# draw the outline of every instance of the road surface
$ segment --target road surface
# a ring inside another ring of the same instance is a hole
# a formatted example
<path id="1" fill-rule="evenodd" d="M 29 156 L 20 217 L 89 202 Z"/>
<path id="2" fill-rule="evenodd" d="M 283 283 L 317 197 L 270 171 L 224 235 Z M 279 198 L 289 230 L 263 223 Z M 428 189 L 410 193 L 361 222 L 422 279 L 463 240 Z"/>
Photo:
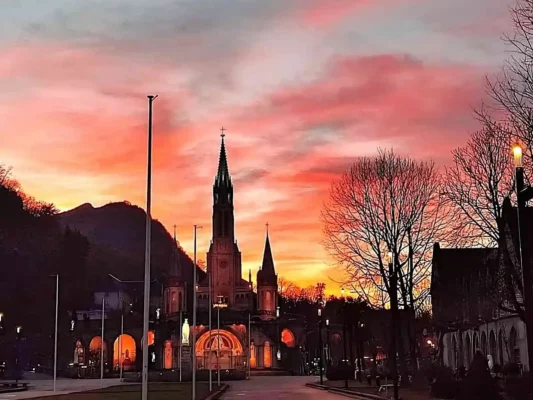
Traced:
<path id="1" fill-rule="evenodd" d="M 347 397 L 333 394 L 317 389 L 306 387 L 306 383 L 318 381 L 316 377 L 286 376 L 256 376 L 247 381 L 238 381 L 228 382 L 231 387 L 223 396 L 221 400 L 279 400 L 283 399 L 290 400 L 336 400 L 347 399 Z"/>
<path id="2" fill-rule="evenodd" d="M 101 381 L 98 379 L 70 379 L 58 378 L 56 388 L 57 389 L 56 393 L 53 392 L 53 380 L 49 378 L 45 379 L 39 379 L 41 377 L 36 377 L 37 379 L 24 379 L 20 382 L 28 382 L 30 386 L 29 390 L 21 392 L 7 393 L 0 394 L 0 400 L 8 400 L 30 399 L 35 397 L 48 396 L 55 394 L 66 394 L 82 391 L 92 390 L 101 388 Z M 119 385 L 121 384 L 119 379 L 103 379 L 104 387 Z"/>

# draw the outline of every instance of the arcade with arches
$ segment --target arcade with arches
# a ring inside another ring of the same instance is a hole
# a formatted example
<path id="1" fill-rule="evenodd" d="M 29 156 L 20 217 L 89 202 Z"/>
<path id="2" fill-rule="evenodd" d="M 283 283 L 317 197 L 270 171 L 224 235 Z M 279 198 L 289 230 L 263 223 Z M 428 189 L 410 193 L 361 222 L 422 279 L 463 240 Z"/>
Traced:
<path id="1" fill-rule="evenodd" d="M 197 341 L 195 347 L 198 369 L 218 369 L 220 365 L 220 369 L 236 369 L 244 367 L 246 360 L 246 355 L 238 338 L 232 333 L 224 329 L 217 330 L 215 329 L 202 334 Z"/>

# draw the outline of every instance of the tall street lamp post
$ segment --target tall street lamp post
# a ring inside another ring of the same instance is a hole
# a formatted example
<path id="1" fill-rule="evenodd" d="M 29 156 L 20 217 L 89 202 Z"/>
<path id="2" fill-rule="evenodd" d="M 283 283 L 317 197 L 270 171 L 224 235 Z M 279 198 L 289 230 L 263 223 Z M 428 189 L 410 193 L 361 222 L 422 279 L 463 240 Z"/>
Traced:
<path id="1" fill-rule="evenodd" d="M 529 259 L 528 243 L 529 239 L 528 224 L 524 217 L 527 202 L 533 198 L 533 189 L 531 186 L 525 187 L 524 178 L 524 171 L 522 163 L 522 150 L 520 146 L 515 146 L 513 149 L 515 164 L 516 191 L 518 203 L 517 215 L 518 221 L 519 256 L 520 264 L 522 270 L 523 290 L 523 297 L 525 312 L 527 347 L 530 370 L 533 363 L 533 299 L 531 275 L 531 266 Z"/>
<path id="2" fill-rule="evenodd" d="M 326 338 L 327 356 L 327 360 L 326 358 L 327 363 L 327 367 L 329 367 L 330 363 L 331 356 L 330 341 L 330 333 L 329 328 L 330 320 L 328 319 L 326 319 Z"/>
<path id="3" fill-rule="evenodd" d="M 149 319 L 150 293 L 150 288 L 151 232 L 151 181 L 152 147 L 152 110 L 153 102 L 158 96 L 148 95 L 149 105 L 148 138 L 148 151 L 147 174 L 147 196 L 146 219 L 145 257 L 144 282 L 144 299 L 143 322 L 143 327 L 142 380 L 142 400 L 148 400 L 148 341 Z"/>
<path id="4" fill-rule="evenodd" d="M 220 309 L 225 307 L 226 309 L 227 305 L 223 300 L 223 296 L 218 295 L 220 296 L 217 296 L 217 303 L 212 306 L 216 308 L 217 308 L 217 357 L 218 379 L 218 387 L 220 388 L 221 383 L 220 380 Z"/>
<path id="5" fill-rule="evenodd" d="M 391 366 L 393 378 L 393 386 L 394 400 L 399 400 L 398 378 L 397 363 L 397 345 L 396 341 L 397 327 L 397 313 L 398 309 L 397 288 L 397 275 L 394 267 L 393 256 L 392 252 L 388 252 L 388 264 L 390 284 L 390 295 L 391 317 L 391 342 L 389 356 L 391 362 Z"/>
<path id="6" fill-rule="evenodd" d="M 196 332 L 197 300 L 197 289 L 198 291 L 196 268 L 197 270 L 197 229 L 201 229 L 202 227 L 198 225 L 194 225 L 194 250 L 193 273 L 193 318 L 192 341 L 192 400 L 196 400 L 196 367 L 197 369 L 196 361 L 196 352 L 195 348 L 196 342 Z"/>
<path id="7" fill-rule="evenodd" d="M 319 305 L 318 312 L 318 332 L 319 352 L 320 350 L 319 359 L 319 367 L 320 381 L 320 385 L 323 385 L 323 356 L 322 335 L 322 312 L 321 305 Z"/>

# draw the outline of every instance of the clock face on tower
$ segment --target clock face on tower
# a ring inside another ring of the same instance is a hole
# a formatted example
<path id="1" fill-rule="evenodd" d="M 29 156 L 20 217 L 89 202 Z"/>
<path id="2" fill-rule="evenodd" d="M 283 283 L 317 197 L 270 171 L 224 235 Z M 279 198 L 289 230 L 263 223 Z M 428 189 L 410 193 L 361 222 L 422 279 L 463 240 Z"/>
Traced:
<path id="1" fill-rule="evenodd" d="M 220 265 L 221 269 L 226 269 L 228 265 L 227 261 L 221 261 Z"/>

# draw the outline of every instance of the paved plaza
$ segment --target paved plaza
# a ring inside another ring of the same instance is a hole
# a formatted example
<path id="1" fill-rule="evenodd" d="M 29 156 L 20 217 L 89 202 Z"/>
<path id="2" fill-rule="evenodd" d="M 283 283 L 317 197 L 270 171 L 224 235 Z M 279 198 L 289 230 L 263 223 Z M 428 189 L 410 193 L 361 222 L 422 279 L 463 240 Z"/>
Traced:
<path id="1" fill-rule="evenodd" d="M 83 380 L 74 379 L 58 378 L 56 387 L 57 391 L 53 393 L 53 380 L 49 378 L 35 377 L 40 379 L 24 379 L 20 382 L 28 382 L 30 386 L 29 390 L 21 392 L 8 393 L 0 394 L 0 400 L 8 400 L 29 399 L 39 397 L 71 393 L 97 389 L 102 388 L 100 379 L 81 379 Z M 119 379 L 104 379 L 103 383 L 105 387 L 120 385 L 121 383 Z"/>
<path id="2" fill-rule="evenodd" d="M 253 377 L 248 381 L 240 381 L 230 382 L 231 389 L 222 396 L 222 400 L 276 400 L 280 399 L 295 400 L 336 400 L 345 399 L 348 397 L 333 394 L 323 391 L 311 388 L 305 386 L 306 383 L 316 382 L 318 377 L 298 376 L 286 376 L 268 377 Z"/>

